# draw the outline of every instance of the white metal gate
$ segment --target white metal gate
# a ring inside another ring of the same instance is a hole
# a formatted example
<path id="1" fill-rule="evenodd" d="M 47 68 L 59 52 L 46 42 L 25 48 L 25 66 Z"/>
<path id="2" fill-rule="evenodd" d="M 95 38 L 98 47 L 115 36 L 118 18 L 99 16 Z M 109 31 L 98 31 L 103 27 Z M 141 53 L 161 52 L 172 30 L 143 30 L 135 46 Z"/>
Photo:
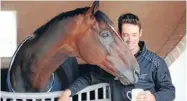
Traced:
<path id="1" fill-rule="evenodd" d="M 71 97 L 71 101 L 75 100 L 74 99 L 73 97 L 77 96 L 77 101 L 111 101 L 111 94 L 109 84 L 105 83 L 102 83 L 98 84 L 89 86 L 82 90 L 78 92 L 75 96 Z M 50 92 L 44 93 L 18 93 L 1 91 L 0 94 L 1 92 L 1 101 L 57 101 L 58 97 L 62 95 L 63 91 Z M 93 98 L 91 100 L 91 96 L 92 94 Z M 98 93 L 101 92 L 98 90 L 101 90 L 102 93 Z M 84 100 L 83 97 L 86 97 Z M 101 96 L 103 97 L 98 97 Z"/>

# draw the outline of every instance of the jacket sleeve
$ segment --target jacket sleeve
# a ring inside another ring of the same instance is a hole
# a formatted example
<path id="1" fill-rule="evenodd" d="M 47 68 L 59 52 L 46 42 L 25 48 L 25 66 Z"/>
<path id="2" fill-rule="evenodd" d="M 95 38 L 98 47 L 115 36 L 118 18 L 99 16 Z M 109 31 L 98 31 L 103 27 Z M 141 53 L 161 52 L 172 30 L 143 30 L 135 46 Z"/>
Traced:
<path id="1" fill-rule="evenodd" d="M 157 92 L 156 91 L 153 95 L 155 96 L 156 100 L 157 101 L 171 101 L 175 99 L 175 88 L 173 84 L 172 83 L 170 73 L 168 69 L 168 67 L 164 60 L 161 60 L 161 62 L 157 69 L 157 71 L 155 73 L 156 82 L 156 86 Z"/>
<path id="2" fill-rule="evenodd" d="M 71 96 L 75 95 L 77 92 L 92 84 L 101 83 L 103 80 L 102 81 L 101 77 L 98 77 L 100 76 L 95 73 L 91 72 L 89 73 L 88 73 L 80 77 L 76 80 L 75 81 L 72 85 L 71 84 L 69 88 L 71 91 Z"/>

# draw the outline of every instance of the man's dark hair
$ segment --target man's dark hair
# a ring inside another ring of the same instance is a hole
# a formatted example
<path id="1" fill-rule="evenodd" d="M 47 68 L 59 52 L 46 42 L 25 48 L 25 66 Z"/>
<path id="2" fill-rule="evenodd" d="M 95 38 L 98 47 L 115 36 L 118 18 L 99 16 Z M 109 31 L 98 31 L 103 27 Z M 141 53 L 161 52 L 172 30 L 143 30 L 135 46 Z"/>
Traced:
<path id="1" fill-rule="evenodd" d="M 125 13 L 127 14 L 122 14 L 118 19 L 118 29 L 120 33 L 119 33 L 121 37 L 122 30 L 122 26 L 124 23 L 129 24 L 139 25 L 138 26 L 141 31 L 141 23 L 138 17 L 135 15 L 131 13 Z"/>

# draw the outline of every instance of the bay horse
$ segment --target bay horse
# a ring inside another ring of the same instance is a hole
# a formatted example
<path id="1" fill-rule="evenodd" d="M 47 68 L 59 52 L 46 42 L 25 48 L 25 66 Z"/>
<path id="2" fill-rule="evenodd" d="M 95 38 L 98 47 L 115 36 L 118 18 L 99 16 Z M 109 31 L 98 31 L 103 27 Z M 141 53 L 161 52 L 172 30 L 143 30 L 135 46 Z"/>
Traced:
<path id="1" fill-rule="evenodd" d="M 99 10 L 99 1 L 95 1 L 91 7 L 78 8 L 74 10 L 62 13 L 55 17 L 45 24 L 39 28 L 30 36 L 25 39 L 18 47 L 12 58 L 9 69 L 7 81 L 8 81 L 9 85 L 8 85 L 11 90 L 17 92 L 43 92 L 50 91 L 51 86 L 54 79 L 54 74 L 53 74 L 58 67 L 62 63 L 69 57 L 79 57 L 89 64 L 93 64 L 97 65 L 101 68 L 113 75 L 125 85 L 132 84 L 136 83 L 138 81 L 139 67 L 137 62 L 125 43 L 124 43 L 115 30 L 111 21 L 106 14 Z"/>

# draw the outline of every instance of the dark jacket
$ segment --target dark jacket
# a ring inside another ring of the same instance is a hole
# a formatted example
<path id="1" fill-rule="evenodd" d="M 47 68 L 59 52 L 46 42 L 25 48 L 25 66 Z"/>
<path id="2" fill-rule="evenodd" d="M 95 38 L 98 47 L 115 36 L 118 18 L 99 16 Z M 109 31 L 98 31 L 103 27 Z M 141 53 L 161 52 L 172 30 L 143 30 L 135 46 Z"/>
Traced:
<path id="1" fill-rule="evenodd" d="M 140 46 L 140 50 L 135 56 L 139 64 L 140 68 L 140 74 L 138 83 L 134 85 L 130 85 L 126 86 L 122 85 L 119 81 L 114 80 L 114 77 L 102 70 L 98 67 L 99 68 L 92 66 L 94 65 L 88 65 L 86 66 L 90 66 L 86 68 L 91 68 L 91 67 L 96 68 L 85 74 L 79 78 L 70 86 L 70 90 L 72 91 L 72 94 L 76 94 L 75 93 L 89 85 L 102 82 L 107 82 L 110 84 L 112 92 L 112 101 L 130 101 L 126 96 L 126 92 L 134 88 L 142 88 L 145 90 L 149 90 L 155 96 L 156 100 L 157 101 L 170 101 L 174 100 L 175 96 L 175 88 L 172 83 L 170 75 L 167 64 L 165 62 L 163 59 L 147 49 L 145 43 L 142 41 L 140 41 L 139 46 Z"/>
<path id="2" fill-rule="evenodd" d="M 136 84 L 135 85 L 136 88 L 142 88 L 145 90 L 150 90 L 151 92 L 155 97 L 157 101 L 170 101 L 174 100 L 175 96 L 175 88 L 173 84 L 172 83 L 170 73 L 168 69 L 168 67 L 166 63 L 163 59 L 147 49 L 144 42 L 140 42 L 139 46 L 142 47 L 142 48 L 139 55 L 136 57 L 140 67 L 140 71 L 139 82 Z"/>

